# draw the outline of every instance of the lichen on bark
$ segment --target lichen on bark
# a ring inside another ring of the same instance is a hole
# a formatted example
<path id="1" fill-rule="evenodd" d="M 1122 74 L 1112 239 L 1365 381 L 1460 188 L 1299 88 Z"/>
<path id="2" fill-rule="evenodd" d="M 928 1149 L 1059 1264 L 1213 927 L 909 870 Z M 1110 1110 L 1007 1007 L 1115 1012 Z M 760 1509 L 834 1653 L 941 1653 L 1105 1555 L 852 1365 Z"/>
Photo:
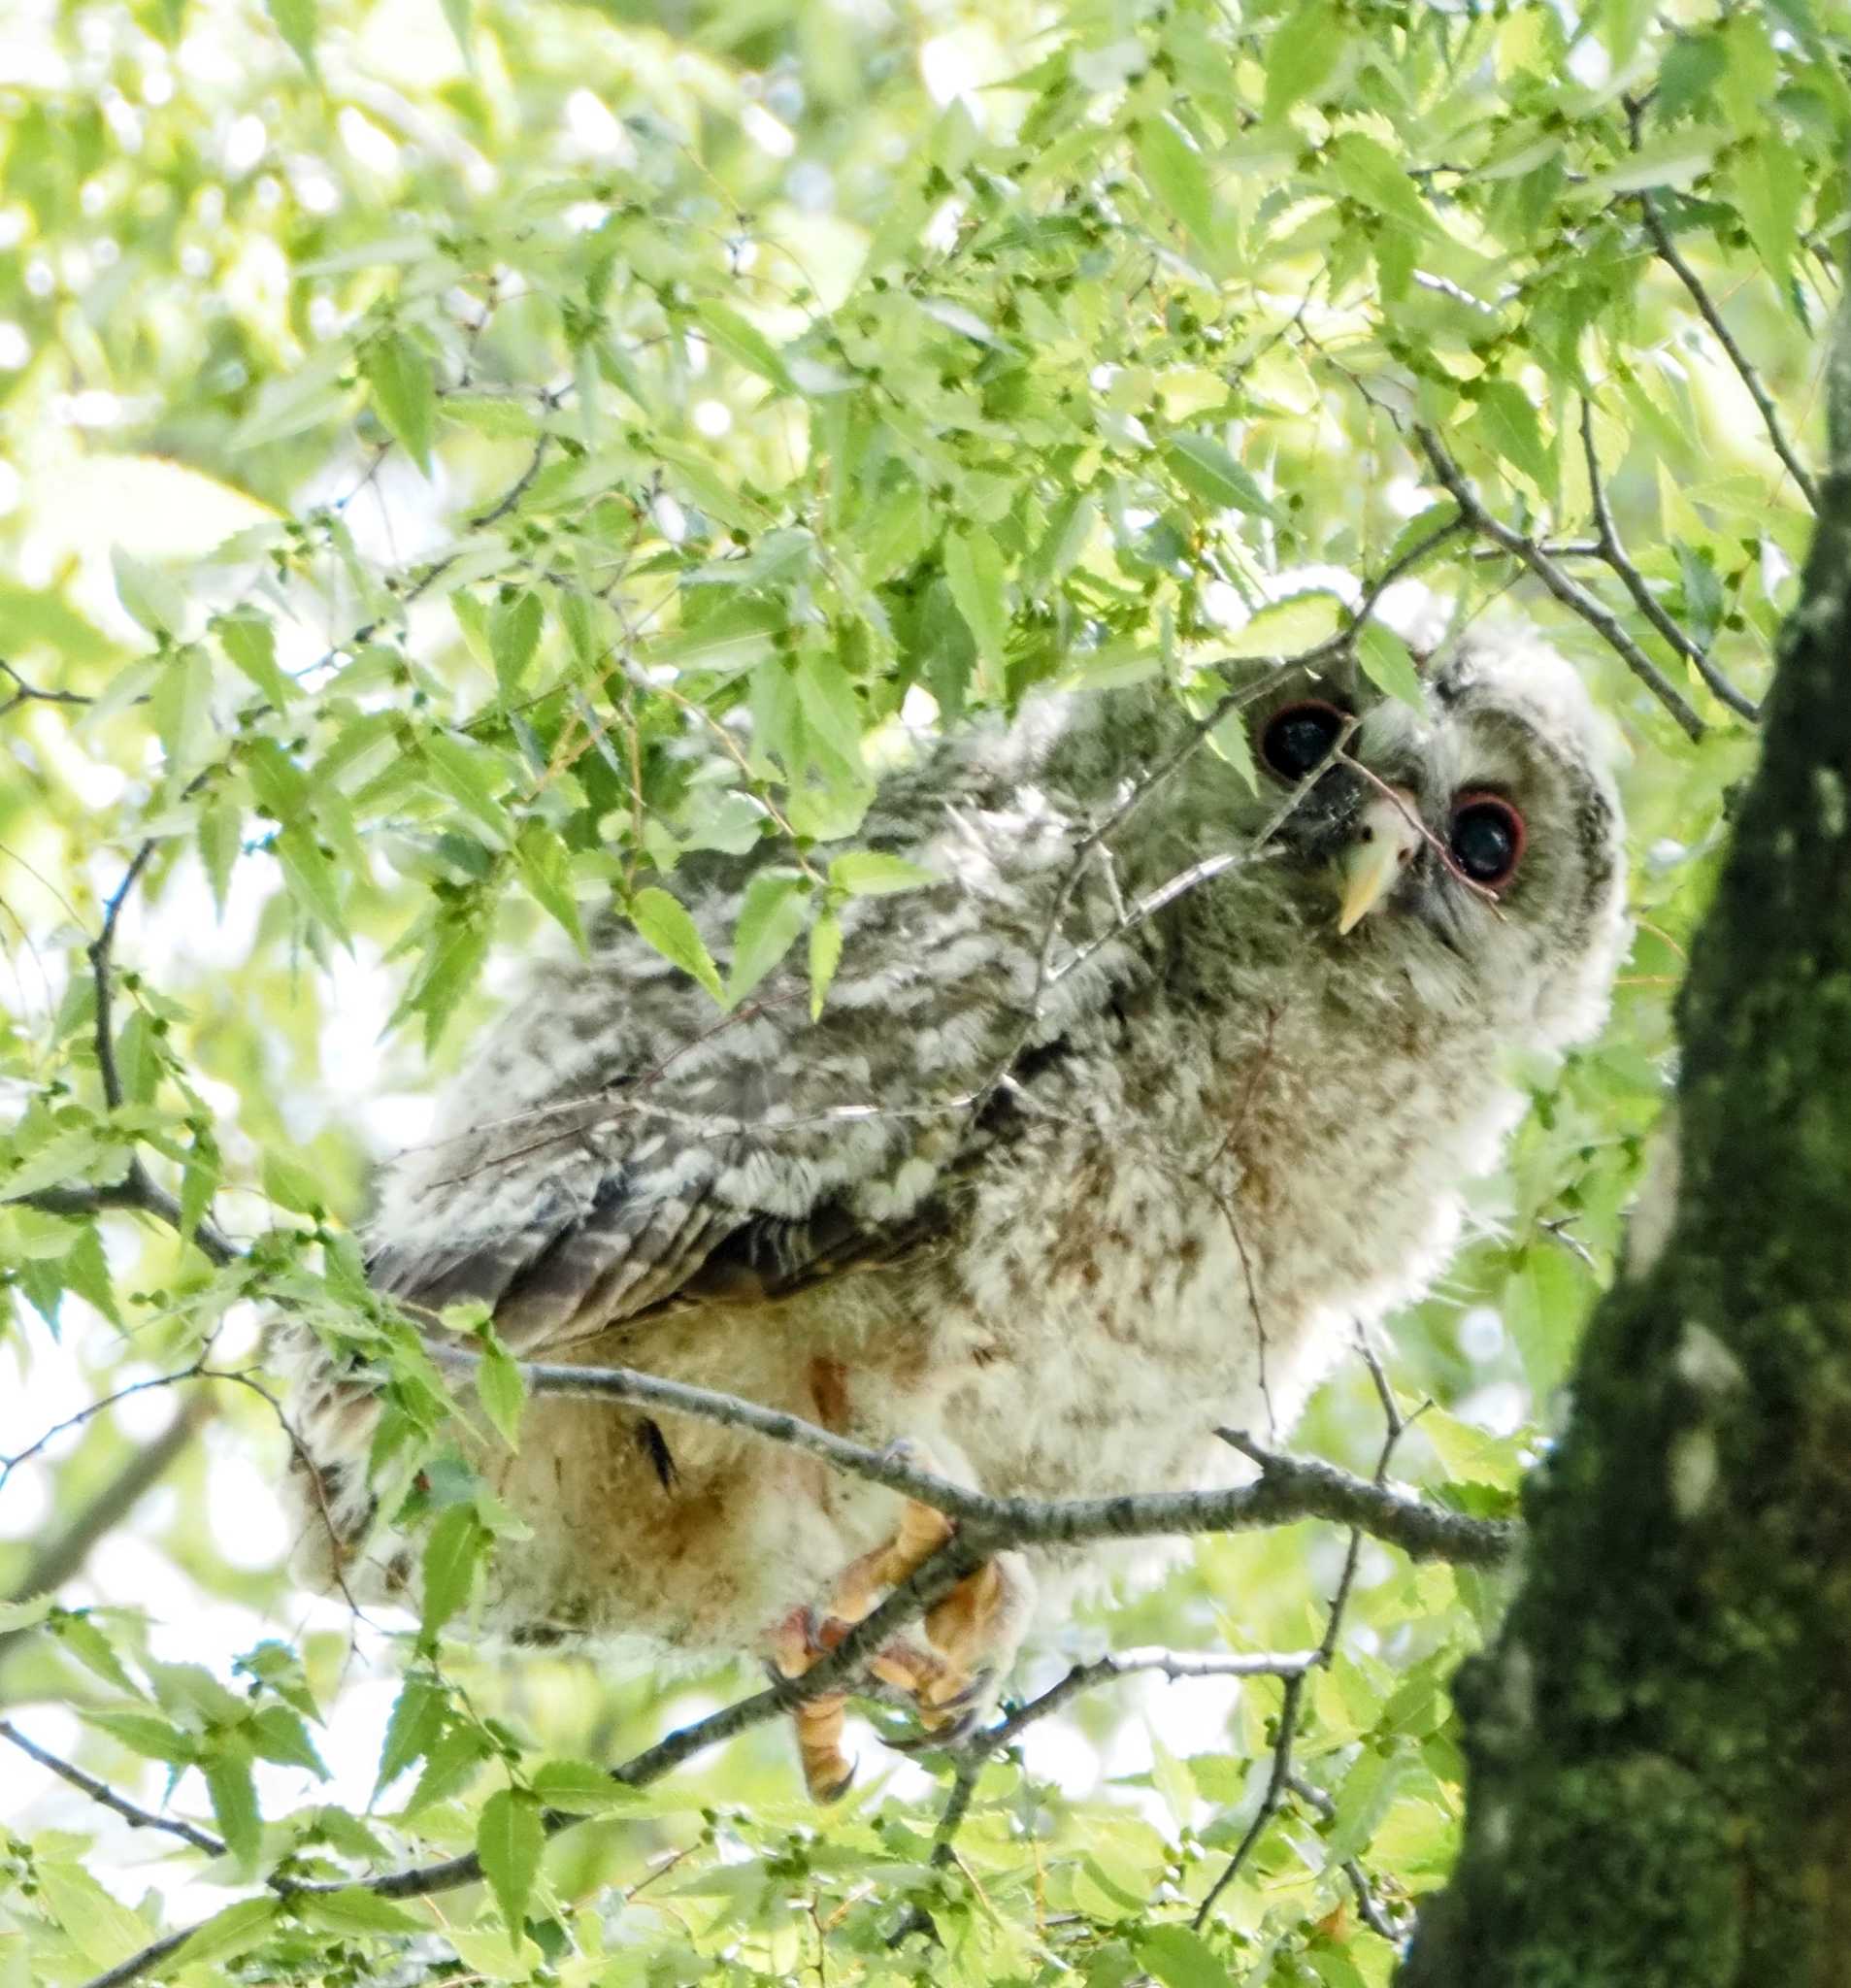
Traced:
<path id="1" fill-rule="evenodd" d="M 1578 1362 L 1570 1429 L 1525 1494 L 1532 1537 L 1523 1583 L 1496 1644 L 1459 1679 L 1469 1768 L 1465 1848 L 1450 1887 L 1424 1911 L 1399 1988 L 1818 1988 L 1851 1979 L 1851 321 L 1841 315 L 1828 359 L 1831 460 L 1799 602 L 1784 630 L 1761 749 L 1681 998 L 1675 1200 L 1660 1242 L 1597 1309 Z"/>

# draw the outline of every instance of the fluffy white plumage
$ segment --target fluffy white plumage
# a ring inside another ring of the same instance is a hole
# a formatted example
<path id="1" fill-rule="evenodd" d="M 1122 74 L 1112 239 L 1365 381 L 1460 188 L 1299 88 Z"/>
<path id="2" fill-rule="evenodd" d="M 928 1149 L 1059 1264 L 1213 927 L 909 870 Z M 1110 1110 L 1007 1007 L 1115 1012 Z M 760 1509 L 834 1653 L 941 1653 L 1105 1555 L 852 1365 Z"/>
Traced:
<path id="1" fill-rule="evenodd" d="M 732 1018 L 621 925 L 603 931 L 590 960 L 545 964 L 445 1101 L 436 1138 L 391 1170 L 372 1227 L 374 1281 L 419 1309 L 481 1298 L 518 1353 L 632 1366 L 788 1408 L 871 1445 L 910 1438 L 941 1471 L 990 1491 L 1046 1497 L 1193 1484 L 1224 1459 L 1217 1422 L 1283 1433 L 1350 1331 L 1423 1288 L 1455 1241 L 1464 1185 L 1490 1166 L 1522 1103 L 1505 1072 L 1518 1052 L 1571 1044 L 1597 1026 L 1623 935 L 1621 824 L 1594 712 L 1569 668 L 1520 638 L 1435 662 L 1425 715 L 1380 697 L 1351 673 L 1277 685 L 1248 712 L 1259 791 L 1210 749 L 1188 750 L 1076 872 L 1075 848 L 1191 736 L 1182 708 L 1160 687 L 1034 706 L 1012 726 L 971 730 L 887 781 L 864 840 L 932 870 L 939 884 L 851 906 L 842 970 L 816 1022 L 801 971 L 786 967 Z M 744 1433 L 557 1398 L 533 1405 L 520 1451 L 476 1460 L 535 1535 L 492 1572 L 491 1614 L 522 1638 L 640 1633 L 659 1647 L 763 1653 L 777 1624 L 894 1528 L 895 1499 Z M 371 1409 L 323 1364 L 311 1378 L 310 1434 L 349 1582 L 400 1591 L 415 1574 L 389 1536 L 362 1543 L 374 1506 L 360 1466 Z M 1427 826 L 1370 916 L 1338 933 L 1339 882 L 1389 786 Z M 1461 797 L 1491 795 L 1522 815 L 1522 861 L 1495 895 L 1472 889 L 1444 851 Z M 1359 718 L 1346 749 L 1282 815 L 1292 785 L 1265 771 L 1277 712 L 1313 702 Z M 676 878 L 718 953 L 757 859 L 726 859 Z M 1140 900 L 1218 860 L 1217 872 L 1143 917 Z"/>

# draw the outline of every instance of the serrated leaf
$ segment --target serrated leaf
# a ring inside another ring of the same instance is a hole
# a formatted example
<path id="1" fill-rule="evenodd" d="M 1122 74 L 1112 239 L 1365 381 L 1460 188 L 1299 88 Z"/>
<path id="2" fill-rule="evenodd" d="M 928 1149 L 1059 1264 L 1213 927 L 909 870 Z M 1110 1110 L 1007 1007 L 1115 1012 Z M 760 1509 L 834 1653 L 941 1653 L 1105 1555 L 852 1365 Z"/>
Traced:
<path id="1" fill-rule="evenodd" d="M 447 1702 L 442 1689 L 428 1677 L 414 1673 L 404 1681 L 386 1727 L 374 1792 L 375 1797 L 411 1765 L 424 1757 L 443 1730 L 447 1713 Z"/>
<path id="2" fill-rule="evenodd" d="M 452 1618 L 466 1603 L 489 1535 L 472 1506 L 458 1504 L 442 1512 L 431 1529 L 423 1556 L 423 1587 L 419 1636 L 428 1640 Z"/>
<path id="3" fill-rule="evenodd" d="M 677 899 L 661 888 L 649 885 L 637 892 L 629 907 L 630 917 L 640 935 L 661 954 L 695 978 L 718 1002 L 725 1000 L 716 967 L 689 912 Z"/>
<path id="4" fill-rule="evenodd" d="M 1287 18 L 1270 31 L 1266 41 L 1266 77 L 1262 115 L 1269 123 L 1279 119 L 1296 104 L 1316 92 L 1335 71 L 1343 47 L 1344 31 L 1328 0 L 1305 0 Z"/>
<path id="5" fill-rule="evenodd" d="M 810 929 L 808 963 L 810 985 L 810 1011 L 812 1021 L 819 1017 L 842 956 L 843 934 L 841 920 L 834 911 L 825 911 L 815 919 Z"/>
<path id="6" fill-rule="evenodd" d="M 356 1884 L 332 1893 L 302 1893 L 297 1895 L 298 1909 L 307 1922 L 338 1934 L 415 1934 L 429 1931 L 429 1925 L 390 1901 Z"/>
<path id="7" fill-rule="evenodd" d="M 535 654 L 544 622 L 544 606 L 538 594 L 525 588 L 511 601 L 497 602 L 489 616 L 488 639 L 498 685 L 504 699 L 512 699 Z"/>
<path id="8" fill-rule="evenodd" d="M 57 1612 L 49 1620 L 51 1631 L 76 1658 L 96 1675 L 124 1692 L 139 1695 L 138 1689 L 107 1637 L 86 1614 Z M 175 1757 L 163 1751 L 153 1757 L 166 1759 Z M 190 1758 L 190 1746 L 182 1758 Z"/>
<path id="9" fill-rule="evenodd" d="M 1229 1970 L 1202 1937 L 1186 1926 L 1173 1924 L 1147 1928 L 1137 1936 L 1136 1947 L 1139 1958 L 1151 1974 L 1167 1988 L 1235 1988 Z"/>
<path id="10" fill-rule="evenodd" d="M 829 883 L 852 896 L 887 895 L 931 885 L 941 880 L 934 873 L 901 857 L 876 850 L 851 850 L 833 860 L 829 872 Z"/>
<path id="11" fill-rule="evenodd" d="M 1253 477 L 1219 442 L 1202 433 L 1187 433 L 1173 437 L 1164 450 L 1166 462 L 1185 487 L 1211 505 L 1272 519 L 1277 514 Z"/>
<path id="12" fill-rule="evenodd" d="M 1324 163 L 1329 179 L 1337 187 L 1388 221 L 1423 238 L 1442 235 L 1428 205 L 1400 160 L 1384 144 L 1363 133 L 1352 131 L 1339 135 L 1325 149 Z"/>
<path id="13" fill-rule="evenodd" d="M 45 1905 L 90 1965 L 108 1970 L 145 1946 L 153 1937 L 152 1929 L 76 1863 L 50 1859 L 36 1860 L 34 1870 Z"/>
<path id="14" fill-rule="evenodd" d="M 314 45 L 318 0 L 265 0 L 266 11 L 282 38 L 312 77 L 317 74 Z"/>
<path id="15" fill-rule="evenodd" d="M 254 1863 L 261 1845 L 261 1819 L 248 1757 L 226 1745 L 201 1764 L 218 1829 L 235 1858 L 247 1868 Z"/>
<path id="16" fill-rule="evenodd" d="M 228 660 L 248 678 L 273 707 L 280 710 L 299 694 L 297 687 L 281 671 L 276 663 L 275 631 L 269 619 L 253 612 L 246 611 L 216 618 L 212 629 Z"/>
<path id="17" fill-rule="evenodd" d="M 1510 381 L 1495 380 L 1482 382 L 1472 426 L 1483 443 L 1504 461 L 1509 463 L 1546 494 L 1554 485 L 1554 467 L 1551 454 L 1543 442 L 1536 411 L 1524 389 Z"/>
<path id="18" fill-rule="evenodd" d="M 477 1849 L 485 1875 L 501 1908 L 511 1941 L 518 1939 L 545 1839 L 538 1802 L 522 1792 L 511 1789 L 498 1792 L 484 1806 L 478 1825 Z"/>
<path id="19" fill-rule="evenodd" d="M 1360 668 L 1375 686 L 1416 711 L 1425 713 L 1427 707 L 1423 686 L 1406 643 L 1385 624 L 1371 620 L 1356 637 L 1356 651 Z"/>
<path id="20" fill-rule="evenodd" d="M 725 996 L 728 1007 L 736 1006 L 778 965 L 803 928 L 808 915 L 809 901 L 800 878 L 790 874 L 772 873 L 755 876 L 748 884 L 732 939 L 733 956 Z"/>
<path id="21" fill-rule="evenodd" d="M 297 822 L 279 831 L 273 845 L 292 896 L 311 920 L 327 928 L 345 945 L 350 944 L 344 914 L 342 886 L 337 875 L 310 828 Z"/>
<path id="22" fill-rule="evenodd" d="M 992 696 L 1000 688 L 1009 621 L 1002 552 L 991 535 L 953 532 L 946 535 L 942 553 L 945 579 L 953 600 L 977 648 L 980 674 Z"/>
<path id="23" fill-rule="evenodd" d="M 29 1600 L 19 1601 L 0 1601 L 0 1635 L 15 1635 L 37 1626 L 46 1620 L 53 1605 L 51 1595 L 42 1594 Z"/>
<path id="24" fill-rule="evenodd" d="M 557 1758 L 544 1763 L 531 1776 L 533 1792 L 546 1806 L 577 1814 L 592 1814 L 635 1804 L 635 1792 L 612 1778 L 611 1773 L 588 1761 Z"/>
<path id="25" fill-rule="evenodd" d="M 570 853 L 559 836 L 538 820 L 530 820 L 521 824 L 514 849 L 517 868 L 526 886 L 543 908 L 563 927 L 581 955 L 586 949 L 577 900 L 571 886 Z"/>
<path id="26" fill-rule="evenodd" d="M 245 1731 L 257 1757 L 279 1764 L 304 1767 L 325 1781 L 330 1777 L 299 1712 L 279 1704 L 260 1707 L 246 1723 Z"/>
<path id="27" fill-rule="evenodd" d="M 493 787 L 503 775 L 503 763 L 493 754 L 444 730 L 433 730 L 419 741 L 426 764 L 436 784 L 448 794 L 504 847 L 515 840 L 514 824 L 494 794 Z"/>
<path id="28" fill-rule="evenodd" d="M 136 1753 L 179 1768 L 193 1764 L 199 1751 L 194 1737 L 152 1713 L 122 1709 L 99 1709 L 85 1713 L 89 1721 Z"/>
<path id="29" fill-rule="evenodd" d="M 463 1793 L 493 1750 L 489 1741 L 477 1726 L 460 1722 L 451 1726 L 431 1747 L 422 1773 L 404 1807 L 408 1816 Z"/>
<path id="30" fill-rule="evenodd" d="M 275 1924 L 281 1909 L 281 1901 L 275 1898 L 262 1897 L 239 1900 L 201 1923 L 164 1964 L 176 1976 L 192 1967 L 202 1967 L 236 1957 L 261 1941 Z"/>
<path id="31" fill-rule="evenodd" d="M 403 445 L 420 470 L 429 477 L 437 403 L 431 364 L 420 348 L 395 327 L 382 332 L 366 347 L 361 359 L 361 372 L 369 386 L 376 412 L 388 432 Z"/>
<path id="32" fill-rule="evenodd" d="M 1216 234 L 1213 192 L 1204 158 L 1192 138 L 1167 111 L 1141 120 L 1134 144 L 1138 164 L 1162 206 L 1204 248 L 1213 248 Z"/>
<path id="33" fill-rule="evenodd" d="M 327 1193 L 322 1178 L 314 1169 L 271 1148 L 265 1152 L 263 1162 L 263 1181 L 265 1196 L 278 1205 L 296 1212 L 317 1217 L 326 1209 Z"/>
<path id="34" fill-rule="evenodd" d="M 705 300 L 696 306 L 696 317 L 708 339 L 732 358 L 781 389 L 792 390 L 793 383 L 780 356 L 764 334 L 729 307 L 712 300 Z"/>
<path id="35" fill-rule="evenodd" d="M 480 1337 L 481 1349 L 476 1375 L 477 1392 L 487 1416 L 512 1450 L 517 1447 L 518 1428 L 526 1398 L 526 1383 L 518 1364 L 492 1331 L 484 1331 Z"/>
<path id="36" fill-rule="evenodd" d="M 112 547 L 111 560 L 116 593 L 123 608 L 145 630 L 158 639 L 177 635 L 185 622 L 185 598 L 176 579 L 117 547 Z"/>

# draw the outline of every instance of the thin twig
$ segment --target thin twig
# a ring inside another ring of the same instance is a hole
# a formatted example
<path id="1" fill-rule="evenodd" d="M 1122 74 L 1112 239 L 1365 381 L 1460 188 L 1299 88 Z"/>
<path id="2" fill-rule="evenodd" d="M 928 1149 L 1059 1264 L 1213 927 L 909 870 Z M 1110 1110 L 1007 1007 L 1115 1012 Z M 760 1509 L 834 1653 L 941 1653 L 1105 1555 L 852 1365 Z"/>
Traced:
<path id="1" fill-rule="evenodd" d="M 1729 328 L 1706 286 L 1679 251 L 1649 190 L 1640 190 L 1636 196 L 1645 228 L 1657 255 L 1679 279 L 1726 354 L 1758 410 L 1773 449 L 1813 511 L 1819 508 L 1819 493 L 1815 480 L 1793 450 L 1773 402 L 1755 368 Z"/>
<path id="2" fill-rule="evenodd" d="M 1359 1915 L 1370 1929 L 1399 1947 L 1407 1938 L 1407 1930 L 1393 1919 L 1382 1905 L 1359 1860 L 1350 1857 L 1339 1866 L 1355 1895 Z M 1303 1801 L 1326 1821 L 1334 1819 L 1338 1811 L 1336 1802 L 1321 1788 L 1295 1772 L 1288 1775 L 1287 1784 L 1291 1792 Z"/>
<path id="3" fill-rule="evenodd" d="M 1416 422 L 1411 429 L 1438 479 L 1460 507 L 1463 516 L 1472 528 L 1523 561 L 1554 596 L 1596 630 L 1663 705 L 1693 741 L 1702 740 L 1706 729 L 1702 718 L 1622 625 L 1612 612 L 1542 551 L 1537 544 L 1501 521 L 1487 510 L 1433 427 Z"/>
<path id="4" fill-rule="evenodd" d="M 181 1819 L 159 1815 L 131 1802 L 96 1776 L 38 1745 L 8 1719 L 0 1718 L 0 1739 L 4 1739 L 44 1767 L 129 1823 L 131 1827 L 150 1829 L 171 1835 L 213 1857 L 226 1853 L 227 1845 L 218 1838 Z"/>
<path id="5" fill-rule="evenodd" d="M 1329 1607 L 1324 1635 L 1307 1664 L 1285 1676 L 1268 1781 L 1258 1806 L 1227 1865 L 1202 1901 L 1192 1923 L 1199 1929 L 1206 1924 L 1217 1902 L 1240 1872 L 1283 1801 L 1293 1771 L 1293 1756 L 1306 1677 L 1316 1669 L 1328 1669 L 1333 1662 L 1360 1562 L 1363 1531 L 1352 1526 L 1339 1577 Z M 1385 1416 L 1386 1432 L 1372 1477 L 1376 1489 L 1384 1486 L 1395 1450 L 1412 1418 L 1403 1417 L 1385 1373 L 1359 1321 L 1355 1342 L 1371 1375 Z M 1262 1483 L 1269 1466 L 1267 1456 L 1238 1432 L 1222 1430 L 1223 1439 L 1262 1467 Z"/>
<path id="6" fill-rule="evenodd" d="M 1696 669 L 1716 699 L 1752 722 L 1759 720 L 1759 708 L 1721 673 L 1704 647 L 1694 640 L 1663 607 L 1622 547 L 1606 494 L 1593 433 L 1591 401 L 1582 399 L 1580 430 L 1598 535 L 1597 553 L 1618 577 L 1639 610 L 1661 636 Z"/>

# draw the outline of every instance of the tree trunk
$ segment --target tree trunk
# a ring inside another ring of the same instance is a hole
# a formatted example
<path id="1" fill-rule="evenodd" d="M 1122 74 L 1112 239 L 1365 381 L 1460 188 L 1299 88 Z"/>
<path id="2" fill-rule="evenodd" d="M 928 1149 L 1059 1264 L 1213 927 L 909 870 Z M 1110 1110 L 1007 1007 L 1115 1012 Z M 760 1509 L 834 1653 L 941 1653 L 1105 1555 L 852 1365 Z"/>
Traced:
<path id="1" fill-rule="evenodd" d="M 1784 630 L 1762 752 L 1680 1001 L 1679 1163 L 1664 1181 L 1666 1222 L 1642 1222 L 1630 1270 L 1595 1313 L 1580 1359 L 1568 1436 L 1526 1493 L 1533 1539 L 1522 1589 L 1496 1645 L 1459 1679 L 1469 1762 L 1466 1847 L 1450 1887 L 1426 1914 L 1399 1988 L 1772 1988 L 1851 1981 L 1851 318 L 1841 317 L 1830 355 L 1831 461 L 1800 603 Z"/>

